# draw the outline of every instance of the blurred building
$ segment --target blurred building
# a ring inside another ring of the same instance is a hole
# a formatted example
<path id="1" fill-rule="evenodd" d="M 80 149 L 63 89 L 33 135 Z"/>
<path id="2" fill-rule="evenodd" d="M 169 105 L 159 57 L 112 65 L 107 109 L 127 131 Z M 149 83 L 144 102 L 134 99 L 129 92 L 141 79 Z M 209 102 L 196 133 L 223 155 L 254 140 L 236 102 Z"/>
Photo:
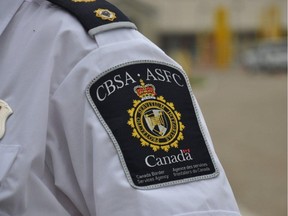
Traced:
<path id="1" fill-rule="evenodd" d="M 206 67 L 227 68 L 239 63 L 241 54 L 248 47 L 260 40 L 280 40 L 287 37 L 287 0 L 243 0 L 239 1 L 223 0 L 135 0 L 131 1 L 127 0 L 111 0 L 130 16 L 131 19 L 136 23 L 140 30 L 144 34 L 176 59 L 187 68 L 188 72 L 192 65 L 195 67 Z"/>

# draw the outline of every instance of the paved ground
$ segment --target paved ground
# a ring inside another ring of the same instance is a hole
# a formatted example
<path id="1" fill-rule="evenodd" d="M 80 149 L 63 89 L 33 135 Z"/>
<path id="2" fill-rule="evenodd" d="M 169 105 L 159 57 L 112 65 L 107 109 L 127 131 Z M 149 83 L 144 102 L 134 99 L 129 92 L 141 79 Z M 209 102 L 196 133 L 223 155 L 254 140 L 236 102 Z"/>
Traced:
<path id="1" fill-rule="evenodd" d="M 287 216 L 287 160 L 286 162 L 287 151 L 287 78 L 285 74 L 272 75 L 252 75 L 239 70 L 233 70 L 230 72 L 202 72 L 198 71 L 194 72 L 194 76 L 200 76 L 205 78 L 203 83 L 192 87 L 204 114 L 209 129 L 217 152 L 224 167 L 233 189 L 243 215 L 244 216 Z"/>

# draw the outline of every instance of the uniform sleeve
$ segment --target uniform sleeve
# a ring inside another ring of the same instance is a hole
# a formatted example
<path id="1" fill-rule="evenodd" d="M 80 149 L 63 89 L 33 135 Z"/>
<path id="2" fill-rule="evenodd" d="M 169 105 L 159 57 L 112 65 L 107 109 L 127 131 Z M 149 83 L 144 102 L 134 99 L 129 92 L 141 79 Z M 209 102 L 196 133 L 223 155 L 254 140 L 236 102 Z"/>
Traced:
<path id="1" fill-rule="evenodd" d="M 215 153 L 212 142 L 201 112 L 186 75 L 178 64 L 136 30 L 128 29 L 118 29 L 104 32 L 96 35 L 94 40 L 98 47 L 78 62 L 51 97 L 48 143 L 49 164 L 54 175 L 56 185 L 83 215 L 106 216 L 157 216 L 190 216 L 194 215 L 233 216 L 240 215 L 234 196 L 222 167 Z"/>

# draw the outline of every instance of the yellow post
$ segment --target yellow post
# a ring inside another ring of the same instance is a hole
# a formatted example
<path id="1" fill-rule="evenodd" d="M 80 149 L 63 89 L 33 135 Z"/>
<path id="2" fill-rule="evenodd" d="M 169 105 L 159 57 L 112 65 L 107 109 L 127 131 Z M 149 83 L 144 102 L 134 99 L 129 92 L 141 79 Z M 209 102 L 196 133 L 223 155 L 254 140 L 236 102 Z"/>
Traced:
<path id="1" fill-rule="evenodd" d="M 278 7 L 274 5 L 271 5 L 268 9 L 264 11 L 262 19 L 261 31 L 261 35 L 263 39 L 277 39 L 281 38 L 281 28 L 280 15 L 280 11 Z"/>
<path id="2" fill-rule="evenodd" d="M 215 19 L 214 37 L 215 43 L 215 62 L 217 67 L 221 69 L 225 69 L 229 67 L 231 63 L 232 59 L 232 36 L 230 27 L 228 23 L 228 14 L 227 9 L 223 7 L 220 7 L 216 10 Z"/>
<path id="3" fill-rule="evenodd" d="M 170 53 L 171 57 L 181 65 L 188 75 L 190 78 L 192 75 L 192 57 L 189 51 L 183 48 L 179 48 L 174 50 Z"/>

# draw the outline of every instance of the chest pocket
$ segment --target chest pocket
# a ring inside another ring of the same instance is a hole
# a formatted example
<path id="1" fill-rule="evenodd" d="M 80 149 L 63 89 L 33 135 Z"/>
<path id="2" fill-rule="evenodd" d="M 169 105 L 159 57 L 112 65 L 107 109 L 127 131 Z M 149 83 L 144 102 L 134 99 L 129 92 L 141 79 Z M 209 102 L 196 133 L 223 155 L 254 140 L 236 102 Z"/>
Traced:
<path id="1" fill-rule="evenodd" d="M 18 153 L 20 149 L 20 146 L 18 145 L 0 145 L 0 185 L 1 187 L 1 183 L 4 181 L 5 175 L 6 177 L 8 173 L 16 159 Z"/>

